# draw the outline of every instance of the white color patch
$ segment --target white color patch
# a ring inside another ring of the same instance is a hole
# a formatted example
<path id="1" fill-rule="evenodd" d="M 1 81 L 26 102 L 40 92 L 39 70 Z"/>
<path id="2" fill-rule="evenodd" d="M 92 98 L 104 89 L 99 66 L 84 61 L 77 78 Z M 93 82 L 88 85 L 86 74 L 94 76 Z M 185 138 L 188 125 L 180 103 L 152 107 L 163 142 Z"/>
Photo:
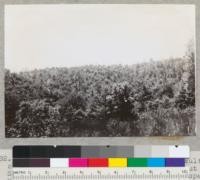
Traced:
<path id="1" fill-rule="evenodd" d="M 50 167 L 69 167 L 69 159 L 67 158 L 51 158 L 50 161 Z"/>
<path id="2" fill-rule="evenodd" d="M 180 146 L 169 146 L 169 157 L 174 158 L 189 158 L 190 156 L 190 150 L 189 146 L 182 145 Z"/>

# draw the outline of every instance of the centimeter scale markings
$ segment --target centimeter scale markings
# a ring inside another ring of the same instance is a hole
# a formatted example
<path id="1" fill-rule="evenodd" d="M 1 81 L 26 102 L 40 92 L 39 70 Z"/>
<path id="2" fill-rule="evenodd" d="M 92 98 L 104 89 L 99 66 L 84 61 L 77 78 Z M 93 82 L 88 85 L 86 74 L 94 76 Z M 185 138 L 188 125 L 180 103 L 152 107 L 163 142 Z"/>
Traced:
<path id="1" fill-rule="evenodd" d="M 156 180 L 160 179 L 167 180 L 180 180 L 191 179 L 192 177 L 189 173 L 189 172 L 188 168 L 175 168 L 165 169 L 161 168 L 147 169 L 142 168 L 132 169 L 118 169 L 114 168 L 110 169 L 106 168 L 97 168 L 89 169 L 77 168 L 69 171 L 59 168 L 55 168 L 51 170 L 45 169 L 47 170 L 41 170 L 37 169 L 37 174 L 34 169 L 30 169 L 24 172 L 22 168 L 21 170 L 15 167 L 13 175 L 13 180 L 73 180 L 96 179 L 105 180 L 109 179 L 118 180 L 124 179 L 127 180 L 131 179 L 142 180 L 151 180 L 155 179 Z"/>

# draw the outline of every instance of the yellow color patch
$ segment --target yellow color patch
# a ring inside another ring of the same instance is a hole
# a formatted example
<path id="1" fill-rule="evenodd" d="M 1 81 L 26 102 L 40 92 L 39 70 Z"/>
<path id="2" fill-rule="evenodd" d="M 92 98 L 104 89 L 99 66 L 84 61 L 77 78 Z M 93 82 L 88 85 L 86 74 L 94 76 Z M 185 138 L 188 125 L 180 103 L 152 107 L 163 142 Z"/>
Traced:
<path id="1" fill-rule="evenodd" d="M 110 158 L 108 159 L 109 167 L 127 167 L 127 158 Z"/>

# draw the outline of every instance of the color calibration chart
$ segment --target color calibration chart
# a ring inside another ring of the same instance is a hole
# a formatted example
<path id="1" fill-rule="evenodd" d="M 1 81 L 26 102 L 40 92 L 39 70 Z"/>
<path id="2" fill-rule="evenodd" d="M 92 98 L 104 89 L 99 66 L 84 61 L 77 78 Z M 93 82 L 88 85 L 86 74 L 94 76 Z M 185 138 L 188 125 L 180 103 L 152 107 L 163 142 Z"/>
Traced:
<path id="1" fill-rule="evenodd" d="M 0 150 L 0 168 L 1 180 L 77 180 L 89 179 L 110 180 L 121 180 L 123 179 L 128 180 L 132 179 L 141 180 L 183 180 L 187 179 L 198 180 L 200 179 L 200 151 L 190 152 L 189 146 L 112 146 L 16 146 L 11 150 Z"/>
<path id="2" fill-rule="evenodd" d="M 96 167 L 108 167 L 106 168 L 115 167 L 128 167 L 185 167 L 185 159 L 190 157 L 190 151 L 188 146 L 129 146 L 55 146 L 15 146 L 13 149 L 13 167 L 47 167 L 52 168 L 59 167 L 68 168 L 83 167 L 87 168 Z"/>

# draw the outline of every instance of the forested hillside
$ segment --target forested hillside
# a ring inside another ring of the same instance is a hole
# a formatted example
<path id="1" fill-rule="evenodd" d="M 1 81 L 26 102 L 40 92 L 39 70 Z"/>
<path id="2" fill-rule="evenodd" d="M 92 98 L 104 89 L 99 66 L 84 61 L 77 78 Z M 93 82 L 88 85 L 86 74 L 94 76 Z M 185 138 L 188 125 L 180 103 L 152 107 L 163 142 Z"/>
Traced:
<path id="1" fill-rule="evenodd" d="M 128 65 L 96 66 L 92 65 L 67 68 L 50 68 L 26 72 L 12 73 L 8 70 L 5 71 L 5 105 L 6 137 L 42 137 L 91 136 L 163 136 L 186 135 L 195 135 L 195 76 L 194 55 L 177 59 L 171 59 L 160 61 L 152 61 L 148 63 L 133 65 Z"/>

